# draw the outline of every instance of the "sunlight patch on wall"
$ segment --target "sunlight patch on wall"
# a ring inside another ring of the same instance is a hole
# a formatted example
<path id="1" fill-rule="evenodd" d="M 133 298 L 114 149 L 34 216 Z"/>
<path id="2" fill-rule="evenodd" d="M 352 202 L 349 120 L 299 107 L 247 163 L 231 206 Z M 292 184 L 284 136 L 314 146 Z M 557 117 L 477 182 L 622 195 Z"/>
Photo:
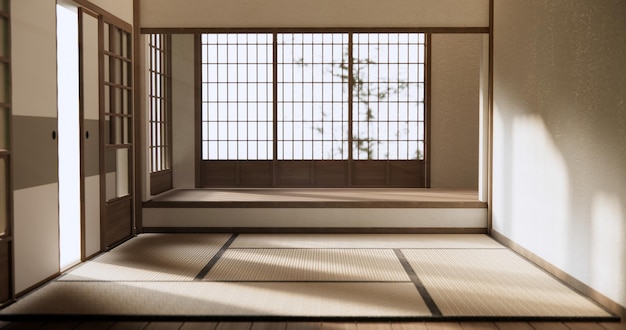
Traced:
<path id="1" fill-rule="evenodd" d="M 626 229 L 624 225 L 626 222 L 623 212 L 624 207 L 617 196 L 603 192 L 596 192 L 593 196 L 590 222 L 591 250 L 590 284 L 597 290 L 601 292 L 614 292 L 610 297 L 618 302 L 626 300 L 626 285 L 619 274 L 625 257 L 626 246 L 623 239 L 626 235 Z M 613 242 L 622 242 L 622 244 L 614 245 Z M 619 283 L 618 287 L 614 283 Z"/>
<path id="2" fill-rule="evenodd" d="M 512 171 L 510 191 L 512 195 L 512 200 L 510 213 L 513 239 L 532 251 L 542 251 L 545 259 L 550 260 L 558 266 L 564 266 L 567 261 L 567 226 L 570 208 L 569 201 L 570 187 L 566 163 L 543 120 L 540 115 L 523 115 L 515 118 L 512 123 L 512 136 L 510 145 L 512 157 L 511 162 Z"/>

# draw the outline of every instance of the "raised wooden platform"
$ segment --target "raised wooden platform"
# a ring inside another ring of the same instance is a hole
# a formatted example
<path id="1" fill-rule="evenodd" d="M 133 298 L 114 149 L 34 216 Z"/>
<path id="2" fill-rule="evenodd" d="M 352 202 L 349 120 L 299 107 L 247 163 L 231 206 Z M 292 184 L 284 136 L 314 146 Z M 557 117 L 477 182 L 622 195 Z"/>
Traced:
<path id="1" fill-rule="evenodd" d="M 479 201 L 477 190 L 461 190 L 390 188 L 291 188 L 269 189 L 230 189 L 181 189 L 169 191 L 143 203 L 144 230 L 160 232 L 193 231 L 231 231 L 248 232 L 253 231 L 324 232 L 485 232 L 487 223 L 487 203 Z"/>
<path id="2" fill-rule="evenodd" d="M 327 208 L 355 207 L 362 208 L 487 208 L 487 203 L 478 201 L 478 193 L 474 190 L 409 189 L 384 189 L 314 188 L 298 188 L 284 189 L 177 189 L 162 194 L 143 204 L 145 208 L 205 208 L 214 207 L 225 208 L 236 207 L 287 208 L 306 208 L 310 207 Z"/>

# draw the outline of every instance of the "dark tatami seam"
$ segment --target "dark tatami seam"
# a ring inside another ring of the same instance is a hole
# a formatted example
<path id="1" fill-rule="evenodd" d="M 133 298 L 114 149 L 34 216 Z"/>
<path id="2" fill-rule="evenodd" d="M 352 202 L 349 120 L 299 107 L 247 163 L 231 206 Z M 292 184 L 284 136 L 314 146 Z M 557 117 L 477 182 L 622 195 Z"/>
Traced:
<path id="1" fill-rule="evenodd" d="M 433 316 L 441 316 L 443 315 L 426 288 L 421 281 L 404 255 L 401 249 L 393 249 L 397 257 L 405 270 L 411 281 L 414 285 Z"/>
<path id="2" fill-rule="evenodd" d="M 203 279 L 209 272 L 214 265 L 218 262 L 221 257 L 226 251 L 234 241 L 237 238 L 238 234 L 234 233 L 229 239 L 211 259 L 196 276 L 193 281 L 199 281 Z"/>

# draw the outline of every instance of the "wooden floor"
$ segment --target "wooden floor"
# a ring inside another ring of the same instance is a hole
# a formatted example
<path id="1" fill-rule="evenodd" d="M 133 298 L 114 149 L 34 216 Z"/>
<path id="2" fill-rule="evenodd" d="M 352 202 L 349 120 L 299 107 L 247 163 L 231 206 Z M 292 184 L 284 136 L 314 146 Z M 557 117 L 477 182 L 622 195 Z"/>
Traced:
<path id="1" fill-rule="evenodd" d="M 274 189 L 258 188 L 232 188 L 230 189 L 179 189 L 170 191 L 154 198 L 155 201 L 353 201 L 357 200 L 374 201 L 392 200 L 397 201 L 444 201 L 457 202 L 478 201 L 478 192 L 474 190 L 450 189 L 424 189 L 402 188 L 278 188 Z"/>
<path id="2" fill-rule="evenodd" d="M 175 203 L 187 207 L 243 207 L 254 206 L 281 207 L 413 207 L 455 207 L 486 208 L 486 203 L 479 201 L 477 190 L 445 189 L 381 188 L 284 188 L 258 189 L 250 188 L 234 189 L 177 189 L 159 195 L 144 203 L 144 207 L 167 207 Z"/>
<path id="3" fill-rule="evenodd" d="M 403 323 L 299 323 L 295 322 L 281 323 L 253 322 L 122 322 L 84 322 L 76 321 L 54 322 L 34 322 L 6 323 L 0 322 L 0 329 L 6 330 L 21 329 L 76 329 L 95 330 L 104 329 L 127 330 L 152 329 L 167 330 L 171 329 L 194 330 L 206 329 L 225 330 L 310 330 L 323 329 L 338 330 L 342 329 L 357 330 L 407 330 L 411 329 L 438 330 L 482 329 L 541 330 L 626 330 L 626 323 L 607 323 L 569 322 L 565 323 L 557 322 L 463 322 L 425 322 Z"/>

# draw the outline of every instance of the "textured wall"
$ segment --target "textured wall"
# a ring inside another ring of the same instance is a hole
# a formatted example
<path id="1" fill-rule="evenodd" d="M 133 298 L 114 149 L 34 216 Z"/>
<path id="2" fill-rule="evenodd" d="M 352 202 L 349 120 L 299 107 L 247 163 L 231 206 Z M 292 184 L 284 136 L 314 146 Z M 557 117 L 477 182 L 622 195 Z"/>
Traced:
<path id="1" fill-rule="evenodd" d="M 174 188 L 195 188 L 195 115 L 194 72 L 195 68 L 194 63 L 194 35 L 172 35 L 172 110 L 173 170 L 173 184 Z"/>
<path id="2" fill-rule="evenodd" d="M 476 189 L 478 185 L 479 102 L 480 82 L 480 65 L 483 49 L 483 34 L 434 34 L 432 38 L 431 95 L 431 188 L 469 188 Z"/>
<path id="3" fill-rule="evenodd" d="M 133 23 L 133 0 L 88 0 L 92 3 L 107 11 L 117 17 L 132 25 Z M 173 1 L 174 4 L 177 1 Z"/>
<path id="4" fill-rule="evenodd" d="M 259 1 L 237 0 L 141 0 L 141 27 L 326 27 L 406 27 L 457 26 L 488 26 L 488 0 L 390 0 L 384 1 L 362 0 L 273 0 Z"/>
<path id="5" fill-rule="evenodd" d="M 626 143 L 626 19 L 626 1 L 564 0 L 499 0 L 495 2 L 494 47 L 494 149 L 493 228 L 542 258 L 620 304 L 626 307 Z"/>

